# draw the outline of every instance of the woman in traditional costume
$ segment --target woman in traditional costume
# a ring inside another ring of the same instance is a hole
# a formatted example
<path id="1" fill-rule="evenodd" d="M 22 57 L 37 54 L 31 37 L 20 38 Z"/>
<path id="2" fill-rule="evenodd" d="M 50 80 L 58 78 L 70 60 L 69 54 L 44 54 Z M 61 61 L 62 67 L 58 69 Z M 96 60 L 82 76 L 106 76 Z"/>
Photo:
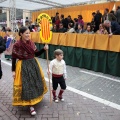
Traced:
<path id="1" fill-rule="evenodd" d="M 14 81 L 13 100 L 13 105 L 16 106 L 20 106 L 18 105 L 25 106 L 29 106 L 31 115 L 35 115 L 36 113 L 36 112 L 33 106 L 38 103 L 42 100 L 44 95 L 47 91 L 47 88 L 44 76 L 42 70 L 42 69 L 39 63 L 35 57 L 36 56 L 38 56 L 45 52 L 46 48 L 47 50 L 49 46 L 45 45 L 44 48 L 39 51 L 38 52 L 35 45 L 30 39 L 30 32 L 28 28 L 26 27 L 21 27 L 19 31 L 20 40 L 15 43 L 13 47 L 12 54 L 12 69 Z M 17 59 L 17 63 L 16 61 Z"/>

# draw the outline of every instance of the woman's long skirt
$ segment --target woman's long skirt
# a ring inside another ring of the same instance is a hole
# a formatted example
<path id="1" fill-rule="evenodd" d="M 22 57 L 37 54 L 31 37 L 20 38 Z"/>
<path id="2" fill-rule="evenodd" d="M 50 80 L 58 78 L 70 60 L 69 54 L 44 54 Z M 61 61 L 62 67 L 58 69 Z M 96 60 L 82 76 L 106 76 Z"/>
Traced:
<path id="1" fill-rule="evenodd" d="M 16 64 L 16 69 L 15 73 L 16 73 L 14 81 L 13 90 L 13 105 L 15 106 L 22 105 L 20 106 L 34 105 L 38 103 L 42 100 L 44 95 L 47 91 L 47 88 L 43 73 L 39 63 L 38 62 L 34 57 L 33 59 L 23 60 L 18 60 Z"/>

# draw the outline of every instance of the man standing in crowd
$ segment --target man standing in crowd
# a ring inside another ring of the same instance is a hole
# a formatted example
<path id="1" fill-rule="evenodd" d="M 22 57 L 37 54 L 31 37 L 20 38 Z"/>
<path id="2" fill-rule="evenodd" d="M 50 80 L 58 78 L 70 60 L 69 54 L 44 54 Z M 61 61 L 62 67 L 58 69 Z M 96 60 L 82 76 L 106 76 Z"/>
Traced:
<path id="1" fill-rule="evenodd" d="M 109 9 L 107 7 L 104 11 L 104 14 L 102 18 L 102 20 L 103 24 L 105 20 L 113 21 L 117 21 L 116 17 L 111 13 L 109 13 Z"/>
<path id="2" fill-rule="evenodd" d="M 95 26 L 94 32 L 96 32 L 99 28 L 99 26 L 101 22 L 102 15 L 98 9 L 97 11 L 94 18 Z"/>
<path id="3" fill-rule="evenodd" d="M 68 29 L 68 24 L 71 23 L 72 23 L 74 27 L 74 23 L 70 15 L 66 18 L 65 19 L 65 28 Z"/>
<path id="4" fill-rule="evenodd" d="M 90 24 L 91 24 L 93 30 L 95 31 L 95 19 L 94 21 L 96 13 L 94 11 L 92 14 L 92 19 Z"/>
<path id="5" fill-rule="evenodd" d="M 65 15 L 61 14 L 60 18 L 61 20 L 62 25 L 63 23 L 63 27 L 65 27 L 65 21 L 64 16 Z"/>
<path id="6" fill-rule="evenodd" d="M 110 22 L 112 21 L 106 20 L 104 22 L 105 27 L 109 28 L 108 29 L 108 32 L 110 37 L 113 35 L 120 35 L 120 24 L 119 26 L 118 22 L 114 21 Z"/>
<path id="7" fill-rule="evenodd" d="M 120 26 L 120 7 L 119 5 L 115 14 L 116 15 L 117 21 L 119 24 Z"/>
<path id="8" fill-rule="evenodd" d="M 56 16 L 54 18 L 53 16 L 52 23 L 55 23 L 57 18 L 59 17 L 59 13 L 57 12 L 56 11 Z"/>

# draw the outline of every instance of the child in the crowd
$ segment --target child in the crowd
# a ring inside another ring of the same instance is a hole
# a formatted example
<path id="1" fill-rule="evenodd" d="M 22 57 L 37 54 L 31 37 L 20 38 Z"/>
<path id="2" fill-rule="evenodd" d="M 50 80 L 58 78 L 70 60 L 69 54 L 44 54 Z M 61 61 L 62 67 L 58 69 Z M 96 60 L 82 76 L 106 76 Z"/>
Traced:
<path id="1" fill-rule="evenodd" d="M 54 59 L 50 62 L 49 69 L 48 73 L 50 74 L 51 72 L 52 76 L 52 84 L 53 88 L 52 92 L 53 96 L 53 100 L 56 102 L 58 102 L 58 101 L 59 98 L 60 101 L 64 101 L 63 97 L 62 96 L 63 93 L 66 88 L 66 84 L 65 81 L 67 77 L 66 66 L 66 64 L 64 60 L 63 59 L 63 51 L 59 49 L 58 49 L 54 51 L 55 59 Z M 59 92 L 58 97 L 58 99 L 57 98 L 56 93 L 57 87 L 58 89 L 58 84 L 59 84 L 61 88 Z"/>

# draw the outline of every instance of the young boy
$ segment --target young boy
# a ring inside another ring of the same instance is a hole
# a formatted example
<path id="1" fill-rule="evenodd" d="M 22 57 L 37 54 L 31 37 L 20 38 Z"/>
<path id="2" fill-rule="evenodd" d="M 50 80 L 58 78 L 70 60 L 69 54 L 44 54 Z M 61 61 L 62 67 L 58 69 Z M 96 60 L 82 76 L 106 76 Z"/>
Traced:
<path id="1" fill-rule="evenodd" d="M 58 95 L 59 100 L 64 101 L 63 97 L 62 96 L 63 93 L 66 88 L 66 85 L 65 81 L 67 77 L 66 66 L 65 61 L 63 59 L 63 51 L 59 49 L 55 50 L 54 53 L 55 59 L 54 59 L 50 62 L 49 69 L 49 73 L 53 74 L 52 75 L 52 84 L 53 88 L 52 92 L 53 96 L 53 100 L 56 102 L 58 102 L 57 96 L 56 95 L 56 91 L 58 87 L 58 83 L 59 84 L 61 88 Z"/>

